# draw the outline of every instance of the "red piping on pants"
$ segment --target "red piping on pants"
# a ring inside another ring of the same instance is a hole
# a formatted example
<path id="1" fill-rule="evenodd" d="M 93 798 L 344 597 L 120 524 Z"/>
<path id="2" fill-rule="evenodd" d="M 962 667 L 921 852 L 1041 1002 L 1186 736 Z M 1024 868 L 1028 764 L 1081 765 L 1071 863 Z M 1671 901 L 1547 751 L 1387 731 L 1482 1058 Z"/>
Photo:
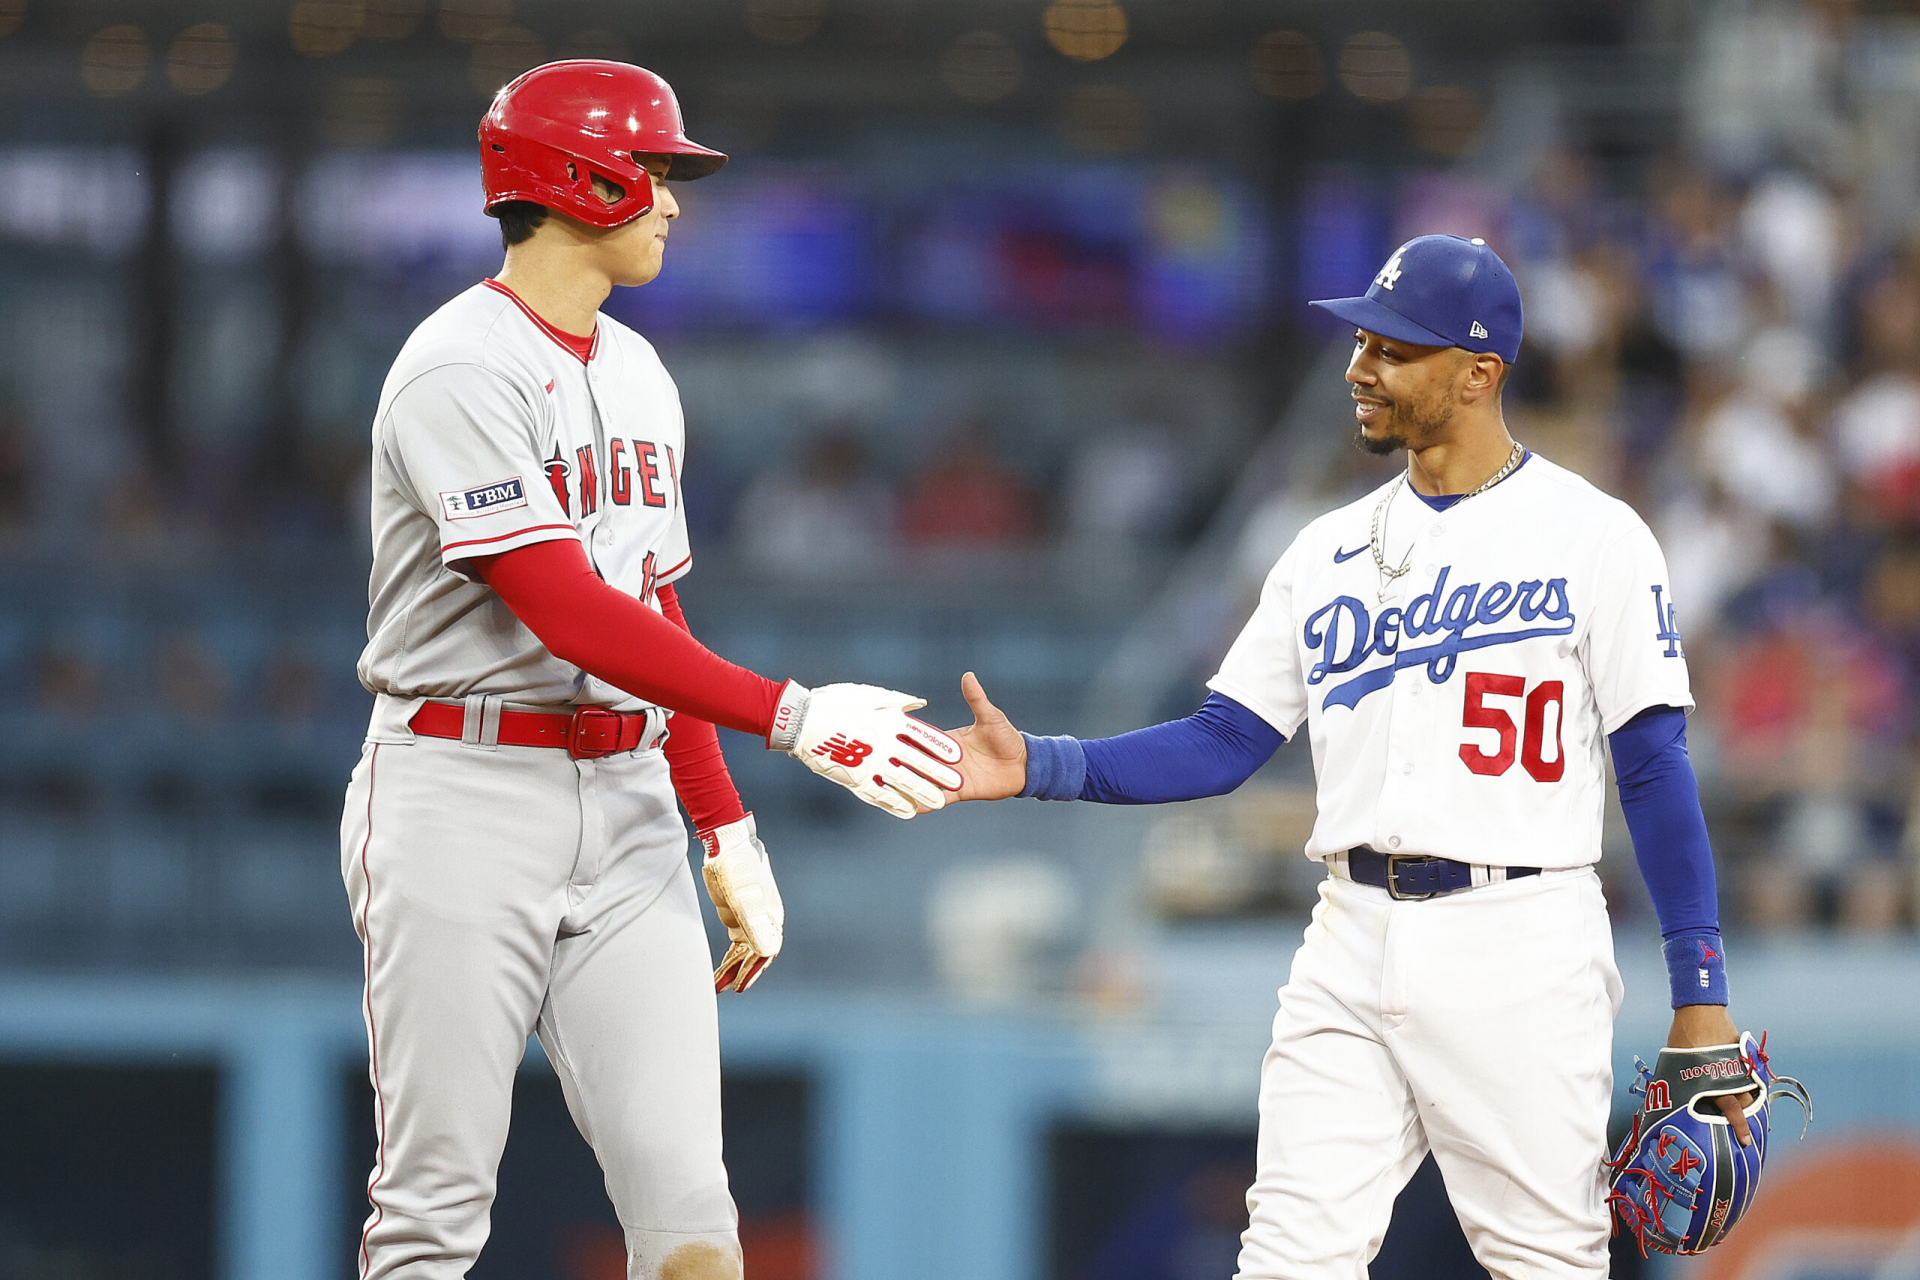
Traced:
<path id="1" fill-rule="evenodd" d="M 372 813 L 379 744 L 375 743 L 369 759 L 369 792 L 367 804 L 367 830 L 360 853 L 365 891 L 361 920 L 365 973 L 365 1007 L 369 1036 L 371 1081 L 376 1095 L 376 1113 L 378 1136 L 376 1166 L 369 1180 L 367 1194 L 376 1211 L 363 1232 L 361 1255 L 361 1277 L 365 1280 L 370 1267 L 369 1241 L 372 1231 L 383 1220 L 384 1206 L 374 1199 L 374 1193 L 385 1170 L 385 1136 L 384 1097 L 380 1089 L 376 1034 L 371 991 L 371 940 L 369 919 L 372 888 L 366 855 L 372 831 Z"/>

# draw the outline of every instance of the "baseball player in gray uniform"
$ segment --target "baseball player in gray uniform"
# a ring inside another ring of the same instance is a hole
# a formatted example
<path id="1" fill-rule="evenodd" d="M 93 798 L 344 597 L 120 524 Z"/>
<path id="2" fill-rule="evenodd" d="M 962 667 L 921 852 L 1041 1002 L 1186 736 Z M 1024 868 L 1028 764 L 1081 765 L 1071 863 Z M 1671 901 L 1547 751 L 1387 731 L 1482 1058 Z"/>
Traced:
<path id="1" fill-rule="evenodd" d="M 1683 733 L 1692 697 L 1663 555 L 1646 525 L 1624 504 L 1512 441 L 1501 413 L 1500 392 L 1521 344 L 1522 304 L 1512 274 L 1484 241 L 1425 235 L 1396 250 L 1364 296 L 1316 303 L 1356 326 L 1349 372 L 1359 445 L 1378 455 L 1406 451 L 1407 468 L 1374 492 L 1310 523 L 1270 572 L 1259 603 L 1193 716 L 1109 739 L 1038 738 L 1015 731 L 970 674 L 962 682 L 977 721 L 956 734 L 965 747 L 963 800 L 1013 796 L 1145 804 L 1219 794 L 1237 787 L 1303 726 L 1312 746 L 1319 812 L 1305 855 L 1326 865 L 1319 902 L 1283 989 L 1260 1084 L 1258 1163 L 1238 1273 L 1242 1280 L 1364 1280 L 1402 1186 L 1431 1151 L 1477 1261 L 1501 1280 L 1605 1277 L 1609 1263 L 1605 1140 L 1612 1093 L 1611 1029 L 1622 991 L 1597 874 L 1609 749 L 1636 852 L 1662 923 L 1674 1010 L 1670 1046 L 1740 1048 L 1727 997 L 1711 855 Z M 1709 1118 L 1746 1142 L 1762 1100 L 1749 1091 L 1718 1097 Z"/>
<path id="2" fill-rule="evenodd" d="M 691 637 L 675 589 L 692 564 L 680 486 L 688 455 L 677 390 L 649 343 L 597 310 L 611 289 L 654 279 L 677 208 L 667 182 L 711 175 L 727 158 L 687 139 L 671 87 L 641 67 L 577 60 L 538 67 L 500 91 L 479 130 L 486 202 L 507 247 L 503 271 L 449 301 L 417 328 L 392 366 L 373 423 L 369 639 L 358 673 L 377 698 L 365 747 L 345 800 L 342 869 L 365 959 L 365 1001 L 378 1145 L 358 1266 L 366 1279 L 458 1280 L 484 1245 L 516 1073 L 530 1032 L 538 1034 L 623 1225 L 633 1280 L 732 1280 L 742 1269 L 721 1144 L 715 989 L 746 990 L 781 949 L 784 913 L 763 844 L 727 773 L 714 726 L 750 732 L 897 817 L 938 808 L 959 783 L 957 743 L 909 715 L 919 700 L 872 686 L 779 684 L 720 659 Z M 732 945 L 712 971 L 676 798 L 702 836 L 704 879 Z"/>

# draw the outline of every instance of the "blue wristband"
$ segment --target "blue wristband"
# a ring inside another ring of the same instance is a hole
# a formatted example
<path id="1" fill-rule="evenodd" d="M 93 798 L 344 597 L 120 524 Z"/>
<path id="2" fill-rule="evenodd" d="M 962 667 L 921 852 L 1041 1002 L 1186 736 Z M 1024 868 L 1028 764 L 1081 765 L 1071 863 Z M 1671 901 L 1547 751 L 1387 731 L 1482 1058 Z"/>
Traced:
<path id="1" fill-rule="evenodd" d="M 1087 768 L 1086 755 L 1081 741 L 1071 736 L 1039 737 L 1022 733 L 1027 749 L 1027 766 L 1026 785 L 1019 794 L 1023 797 L 1062 801 L 1079 800 L 1084 786 Z"/>
<path id="2" fill-rule="evenodd" d="M 1694 929 L 1680 932 L 1663 940 L 1663 955 L 1668 966 L 1673 1008 L 1685 1005 L 1726 1005 L 1729 1001 L 1724 959 L 1724 944 L 1718 930 Z"/>

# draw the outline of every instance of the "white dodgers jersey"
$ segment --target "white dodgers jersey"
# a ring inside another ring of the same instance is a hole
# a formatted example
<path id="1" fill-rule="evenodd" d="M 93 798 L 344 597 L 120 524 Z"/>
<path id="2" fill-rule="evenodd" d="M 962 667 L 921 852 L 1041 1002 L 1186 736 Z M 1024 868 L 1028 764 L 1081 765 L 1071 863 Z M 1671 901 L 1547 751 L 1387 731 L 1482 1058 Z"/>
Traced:
<path id="1" fill-rule="evenodd" d="M 1374 513 L 1392 484 L 1316 520 L 1301 533 L 1270 572 L 1258 607 L 1208 687 L 1249 707 L 1289 738 L 1306 722 L 1317 779 L 1318 815 L 1306 852 L 1316 860 L 1359 846 L 1501 866 L 1576 867 L 1598 860 L 1605 793 L 1605 737 L 1648 707 L 1693 707 L 1664 558 L 1650 530 L 1628 506 L 1538 455 L 1533 455 L 1496 487 L 1436 512 L 1403 482 L 1382 518 L 1385 561 L 1409 570 L 1390 582 L 1377 568 L 1369 540 Z"/>
<path id="2" fill-rule="evenodd" d="M 602 314 L 585 358 L 503 286 L 488 280 L 453 299 L 415 329 L 388 375 L 373 426 L 369 643 L 358 665 L 362 684 L 375 693 L 448 699 L 493 694 L 517 703 L 595 705 L 630 710 L 647 705 L 555 658 L 490 589 L 470 578 L 465 561 L 552 539 L 577 538 L 605 582 L 657 609 L 656 589 L 686 574 L 691 561 L 680 489 L 685 430 L 678 391 L 649 342 Z"/>

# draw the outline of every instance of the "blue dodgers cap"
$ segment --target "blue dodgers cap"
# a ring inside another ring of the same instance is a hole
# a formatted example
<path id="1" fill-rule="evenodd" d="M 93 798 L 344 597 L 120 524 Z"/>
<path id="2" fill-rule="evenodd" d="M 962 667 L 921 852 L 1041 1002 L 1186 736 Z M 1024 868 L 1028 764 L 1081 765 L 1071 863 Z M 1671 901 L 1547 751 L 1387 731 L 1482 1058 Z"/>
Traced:
<path id="1" fill-rule="evenodd" d="M 1471 352 L 1493 352 L 1510 364 L 1518 357 L 1524 319 L 1518 285 L 1509 268 L 1483 239 L 1429 234 L 1406 242 L 1391 255 L 1363 297 L 1312 301 L 1309 305 L 1325 310 L 1359 328 L 1393 339 L 1416 344 L 1460 347 Z"/>

